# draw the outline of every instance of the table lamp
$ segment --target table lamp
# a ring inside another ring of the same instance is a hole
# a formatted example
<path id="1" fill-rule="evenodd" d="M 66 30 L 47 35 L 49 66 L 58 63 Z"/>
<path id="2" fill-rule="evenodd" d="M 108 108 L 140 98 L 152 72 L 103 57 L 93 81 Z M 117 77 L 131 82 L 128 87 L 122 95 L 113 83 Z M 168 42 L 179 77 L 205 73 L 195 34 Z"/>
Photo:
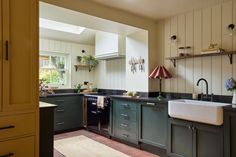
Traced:
<path id="1" fill-rule="evenodd" d="M 160 65 L 162 66 L 157 66 L 152 72 L 149 76 L 150 79 L 154 79 L 158 78 L 160 81 L 160 87 L 159 96 L 156 98 L 160 100 L 164 98 L 162 97 L 161 92 L 161 86 L 162 88 L 161 83 L 162 79 L 167 79 L 172 78 L 172 76 L 167 70 L 164 66 Z"/>

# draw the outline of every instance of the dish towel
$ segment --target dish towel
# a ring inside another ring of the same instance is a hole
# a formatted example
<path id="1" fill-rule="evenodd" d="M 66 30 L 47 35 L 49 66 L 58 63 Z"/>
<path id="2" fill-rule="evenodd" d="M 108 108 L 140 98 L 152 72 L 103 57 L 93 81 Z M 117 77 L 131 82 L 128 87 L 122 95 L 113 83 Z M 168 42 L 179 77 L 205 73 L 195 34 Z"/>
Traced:
<path id="1" fill-rule="evenodd" d="M 98 96 L 97 99 L 97 107 L 103 109 L 104 109 L 104 101 L 105 97 L 103 96 Z"/>

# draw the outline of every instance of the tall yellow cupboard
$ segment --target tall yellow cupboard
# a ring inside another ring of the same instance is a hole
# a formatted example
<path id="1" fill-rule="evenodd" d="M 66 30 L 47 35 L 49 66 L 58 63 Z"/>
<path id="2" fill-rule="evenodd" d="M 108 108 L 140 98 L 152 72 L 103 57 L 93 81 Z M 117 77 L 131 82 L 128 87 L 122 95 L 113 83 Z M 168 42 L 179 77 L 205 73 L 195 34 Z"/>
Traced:
<path id="1" fill-rule="evenodd" d="M 38 118 L 39 109 L 38 94 L 38 27 L 38 0 L 0 0 L 0 75 L 0 148 L 0 156 L 29 157 L 38 157 Z"/>

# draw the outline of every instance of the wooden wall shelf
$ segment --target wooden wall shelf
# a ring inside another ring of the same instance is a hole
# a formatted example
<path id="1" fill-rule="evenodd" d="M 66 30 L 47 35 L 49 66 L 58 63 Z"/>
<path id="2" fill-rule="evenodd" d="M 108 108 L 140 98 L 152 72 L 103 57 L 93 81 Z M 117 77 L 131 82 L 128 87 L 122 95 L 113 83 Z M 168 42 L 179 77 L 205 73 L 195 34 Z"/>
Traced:
<path id="1" fill-rule="evenodd" d="M 89 73 L 91 70 L 91 69 L 90 65 L 80 64 L 76 64 L 78 65 L 74 65 L 76 71 L 80 68 L 89 68 Z"/>
<path id="2" fill-rule="evenodd" d="M 226 55 L 230 58 L 229 59 L 231 65 L 233 61 L 233 54 L 236 54 L 236 51 L 227 51 L 225 52 L 217 53 L 201 54 L 192 55 L 184 56 L 168 57 L 166 59 L 171 61 L 172 62 L 174 67 L 176 67 L 176 60 L 186 59 L 191 58 L 203 57 L 216 56 Z"/>

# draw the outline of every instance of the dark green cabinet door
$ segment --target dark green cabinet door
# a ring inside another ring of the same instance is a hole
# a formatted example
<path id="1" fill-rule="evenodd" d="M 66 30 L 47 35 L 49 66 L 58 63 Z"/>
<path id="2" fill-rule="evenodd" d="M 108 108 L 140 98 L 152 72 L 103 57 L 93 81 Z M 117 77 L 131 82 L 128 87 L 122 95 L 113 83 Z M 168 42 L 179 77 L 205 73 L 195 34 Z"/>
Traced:
<path id="1" fill-rule="evenodd" d="M 112 114 L 112 120 L 111 118 L 112 124 L 111 123 L 112 129 L 110 131 L 111 135 L 117 138 L 127 141 L 131 143 L 138 144 L 139 130 L 139 123 L 140 107 L 139 103 L 133 102 L 134 101 L 120 100 L 112 99 L 112 106 L 110 110 Z"/>
<path id="2" fill-rule="evenodd" d="M 196 157 L 223 157 L 223 128 L 221 127 L 214 126 L 195 123 L 193 127 L 193 156 Z"/>
<path id="3" fill-rule="evenodd" d="M 224 114 L 224 157 L 235 157 L 236 155 L 236 113 L 234 112 L 226 111 Z"/>
<path id="4" fill-rule="evenodd" d="M 153 106 L 143 105 L 141 107 L 141 125 L 140 142 L 141 140 L 144 144 L 145 143 L 163 148 L 166 148 L 167 138 L 167 124 L 168 120 L 167 105 L 162 104 L 160 105 Z"/>
<path id="5" fill-rule="evenodd" d="M 173 157 L 192 157 L 193 155 L 193 136 L 192 123 L 190 122 L 174 119 L 170 118 L 169 121 L 169 132 L 168 134 L 169 138 L 168 143 L 168 147 L 167 151 L 170 156 Z"/>
<path id="6" fill-rule="evenodd" d="M 61 131 L 78 128 L 82 127 L 82 109 L 83 97 L 81 96 L 57 96 L 59 97 L 54 97 L 40 98 L 41 101 L 55 104 L 58 106 L 55 108 L 54 121 L 54 131 Z"/>

